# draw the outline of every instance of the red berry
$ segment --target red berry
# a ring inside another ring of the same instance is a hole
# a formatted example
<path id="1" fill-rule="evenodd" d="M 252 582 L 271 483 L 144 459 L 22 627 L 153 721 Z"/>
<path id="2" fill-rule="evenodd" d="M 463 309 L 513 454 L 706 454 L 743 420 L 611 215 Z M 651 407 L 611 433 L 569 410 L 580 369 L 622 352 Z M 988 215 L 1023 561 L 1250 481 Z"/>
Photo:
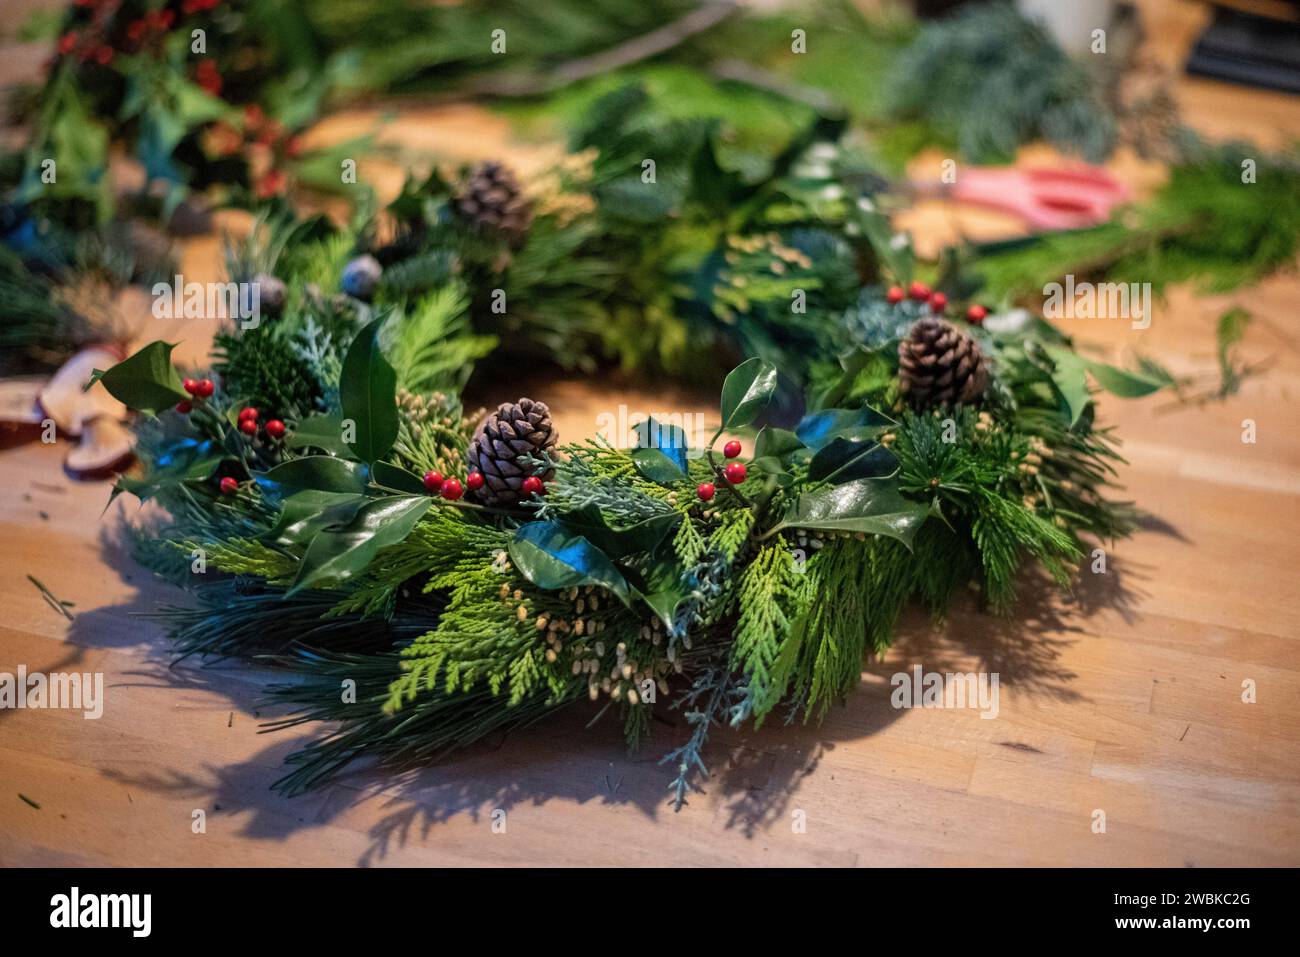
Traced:
<path id="1" fill-rule="evenodd" d="M 258 198 L 266 199 L 283 192 L 287 182 L 286 174 L 281 170 L 271 169 L 256 183 L 256 193 Z"/>
<path id="2" fill-rule="evenodd" d="M 113 61 L 115 54 L 114 50 L 110 47 L 105 45 L 97 48 L 94 54 L 96 62 L 102 65 L 108 65 Z"/>
<path id="3" fill-rule="evenodd" d="M 256 421 L 258 418 L 260 413 L 255 407 L 245 407 L 240 412 L 237 419 L 242 422 L 247 419 L 250 419 Z"/>
<path id="4" fill-rule="evenodd" d="M 253 419 L 241 419 L 238 424 L 239 430 L 245 434 L 251 436 L 255 435 L 258 429 L 257 424 Z"/>
<path id="5" fill-rule="evenodd" d="M 985 306 L 978 304 L 972 304 L 967 311 L 967 320 L 973 324 L 979 324 L 983 322 L 989 312 Z"/>
<path id="6" fill-rule="evenodd" d="M 460 481 L 455 478 L 449 478 L 441 483 L 441 494 L 444 499 L 451 500 L 456 500 L 461 498 L 463 494 L 463 489 Z"/>
<path id="7" fill-rule="evenodd" d="M 929 303 L 932 312 L 937 313 L 942 313 L 946 308 L 948 299 L 945 294 L 941 292 L 935 292 L 930 296 Z"/>
<path id="8" fill-rule="evenodd" d="M 541 479 L 536 476 L 529 476 L 522 482 L 522 491 L 528 495 L 541 495 L 545 494 L 544 485 Z"/>
<path id="9" fill-rule="evenodd" d="M 195 394 L 200 397 L 205 398 L 211 397 L 214 393 L 215 389 L 214 383 L 209 379 L 202 379 L 197 381 Z"/>
<path id="10" fill-rule="evenodd" d="M 731 462 L 726 465 L 724 469 L 724 475 L 729 484 L 736 485 L 742 484 L 746 480 L 747 470 L 744 464 L 737 462 Z"/>
<path id="11" fill-rule="evenodd" d="M 189 414 L 192 410 L 193 407 L 191 401 L 185 401 L 178 403 L 175 407 L 176 411 L 181 414 Z"/>
<path id="12" fill-rule="evenodd" d="M 905 297 L 904 290 L 899 286 L 891 286 L 886 295 L 887 301 L 891 304 L 896 304 L 902 301 Z"/>
<path id="13" fill-rule="evenodd" d="M 75 49 L 77 42 L 77 35 L 73 31 L 60 36 L 58 43 L 58 49 L 61 54 L 66 54 L 70 53 Z"/>
<path id="14" fill-rule="evenodd" d="M 700 500 L 706 502 L 712 500 L 715 494 L 715 484 L 706 482 L 700 484 L 697 488 L 697 495 Z"/>
<path id="15" fill-rule="evenodd" d="M 280 439 L 286 434 L 286 427 L 282 420 L 272 419 L 265 424 L 265 431 L 272 439 Z"/>
<path id="16" fill-rule="evenodd" d="M 430 492 L 436 492 L 440 490 L 443 484 L 443 476 L 437 471 L 430 470 L 425 473 L 422 480 L 425 489 Z"/>
<path id="17" fill-rule="evenodd" d="M 227 476 L 222 478 L 219 483 L 221 493 L 229 495 L 234 494 L 238 488 L 238 483 L 235 478 Z"/>
<path id="18" fill-rule="evenodd" d="M 931 293 L 930 288 L 923 282 L 915 281 L 910 284 L 909 290 L 911 298 L 915 300 L 922 301 L 929 300 Z"/>
<path id="19" fill-rule="evenodd" d="M 736 440 L 731 440 L 726 443 L 723 450 L 725 458 L 735 458 L 739 457 L 742 451 L 742 447 L 740 442 Z"/>
<path id="20" fill-rule="evenodd" d="M 199 388 L 197 380 L 191 378 L 187 378 L 182 381 L 183 390 L 192 395 L 198 395 Z"/>
<path id="21" fill-rule="evenodd" d="M 479 490 L 484 484 L 484 477 L 482 473 L 478 471 L 472 471 L 467 474 L 466 485 L 471 490 Z"/>

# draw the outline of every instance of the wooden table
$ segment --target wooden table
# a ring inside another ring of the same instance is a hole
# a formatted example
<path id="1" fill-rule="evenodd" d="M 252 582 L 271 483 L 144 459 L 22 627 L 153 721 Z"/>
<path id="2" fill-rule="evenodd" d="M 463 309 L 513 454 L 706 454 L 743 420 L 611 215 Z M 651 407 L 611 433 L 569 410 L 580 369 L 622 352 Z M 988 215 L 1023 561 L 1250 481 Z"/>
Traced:
<path id="1" fill-rule="evenodd" d="M 714 736 L 714 777 L 680 814 L 666 806 L 668 770 L 656 761 L 685 735 L 682 725 L 657 724 L 647 752 L 628 757 L 613 722 L 585 731 L 585 707 L 404 778 L 360 773 L 304 798 L 281 799 L 267 789 L 302 736 L 258 733 L 259 691 L 276 676 L 243 665 L 171 669 L 160 629 L 137 615 L 178 597 L 131 562 L 113 536 L 121 501 L 101 520 L 108 487 L 71 483 L 59 470 L 66 448 L 35 445 L 0 453 L 0 601 L 0 671 L 103 671 L 107 702 L 99 721 L 66 711 L 0 711 L 0 864 L 231 865 L 377 864 L 1300 865 L 1300 508 L 1300 355 L 1293 330 L 1300 282 L 1288 275 L 1231 295 L 1206 297 L 1175 289 L 1144 333 L 1120 323 L 1080 323 L 1068 330 L 1111 356 L 1137 347 L 1182 372 L 1214 369 L 1213 321 L 1228 304 L 1244 303 L 1258 316 L 1243 353 L 1273 364 L 1227 402 L 1196 408 L 1106 399 L 1104 413 L 1126 439 L 1128 493 L 1153 514 L 1147 530 L 1110 551 L 1106 575 L 1082 574 L 1073 603 L 1040 586 L 1027 587 L 1013 619 L 988 618 L 961 602 L 941 628 L 909 612 L 886 659 L 865 666 L 861 690 L 820 724 Z M 1191 119 L 1209 131 L 1259 137 L 1261 116 L 1272 134 L 1300 129 L 1297 101 L 1194 80 L 1179 83 Z M 983 721 L 975 711 L 893 709 L 888 676 L 916 664 L 930 671 L 990 670 L 1001 675 L 1000 715 Z M 599 412 L 632 408 L 710 411 L 713 396 L 561 380 L 546 389 L 567 438 L 593 433 Z M 139 337 L 184 336 L 190 356 L 203 353 L 206 333 L 142 322 Z M 188 246 L 185 269 L 198 275 L 215 261 L 215 238 Z M 29 573 L 74 605 L 71 623 L 50 608 L 27 578 Z M 1185 15 L 1165 3 L 1145 4 L 1158 23 Z M 1256 422 L 1258 441 L 1242 443 L 1244 419 Z M 192 832 L 194 811 L 206 812 L 206 833 Z M 491 828 L 496 809 L 507 811 L 504 834 Z M 1243 682 L 1253 682 L 1258 700 L 1243 703 Z"/>

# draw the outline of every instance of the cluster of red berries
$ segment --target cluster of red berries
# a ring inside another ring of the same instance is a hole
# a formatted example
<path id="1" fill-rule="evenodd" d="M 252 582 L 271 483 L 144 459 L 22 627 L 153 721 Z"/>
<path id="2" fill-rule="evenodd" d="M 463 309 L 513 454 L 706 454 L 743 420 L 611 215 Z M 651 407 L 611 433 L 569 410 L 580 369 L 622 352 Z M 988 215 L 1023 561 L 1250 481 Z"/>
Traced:
<path id="1" fill-rule="evenodd" d="M 78 58 L 83 62 L 93 61 L 103 66 L 107 66 L 113 62 L 116 54 L 114 49 L 109 45 L 94 42 L 95 38 L 88 34 L 80 34 L 75 31 L 71 31 L 62 35 L 57 42 L 57 50 L 60 55 L 67 56 L 76 52 Z"/>
<path id="2" fill-rule="evenodd" d="M 210 397 L 214 394 L 215 386 L 211 379 L 202 379 L 198 380 L 187 378 L 182 381 L 183 390 L 196 399 L 205 399 Z M 179 414 L 189 414 L 193 408 L 193 401 L 187 400 L 177 404 L 175 408 Z"/>
<path id="3" fill-rule="evenodd" d="M 948 303 L 947 297 L 944 293 L 937 291 L 932 291 L 928 285 L 919 281 L 913 281 L 906 291 L 900 286 L 891 286 L 887 292 L 886 298 L 889 303 L 897 304 L 908 298 L 920 302 L 928 302 L 932 311 L 938 314 L 943 312 L 946 308 Z"/>
<path id="4" fill-rule="evenodd" d="M 928 302 L 932 313 L 943 314 L 948 306 L 948 298 L 943 292 L 931 290 L 924 282 L 913 281 L 906 291 L 900 286 L 893 286 L 888 289 L 886 296 L 888 302 L 895 305 L 907 298 L 921 302 Z M 979 304 L 972 304 L 967 310 L 966 317 L 969 322 L 976 325 L 982 324 L 988 313 L 987 307 Z"/>
<path id="5" fill-rule="evenodd" d="M 219 96 L 223 86 L 223 79 L 217 67 L 215 60 L 209 57 L 205 57 L 198 62 L 195 71 L 195 79 L 198 85 L 211 96 Z"/>
<path id="6" fill-rule="evenodd" d="M 127 35 L 130 40 L 138 42 L 153 34 L 161 34 L 170 31 L 175 24 L 176 16 L 174 11 L 165 9 L 149 11 L 141 18 L 131 21 L 127 27 Z"/>
<path id="7" fill-rule="evenodd" d="M 733 461 L 727 463 L 723 469 L 723 476 L 729 485 L 740 485 L 747 479 L 747 467 L 742 463 Z M 700 483 L 697 489 L 697 495 L 700 500 L 706 502 L 712 500 L 716 493 L 715 483 L 710 482 Z M 735 439 L 726 443 L 723 450 L 724 457 L 728 459 L 734 459 L 740 456 L 742 449 L 741 443 Z"/>
<path id="8" fill-rule="evenodd" d="M 240 431 L 249 436 L 256 435 L 258 428 L 259 410 L 253 407 L 245 407 L 240 412 L 238 418 L 238 427 Z M 283 421 L 278 419 L 272 419 L 265 422 L 263 427 L 268 437 L 278 440 L 286 434 L 286 427 Z"/>

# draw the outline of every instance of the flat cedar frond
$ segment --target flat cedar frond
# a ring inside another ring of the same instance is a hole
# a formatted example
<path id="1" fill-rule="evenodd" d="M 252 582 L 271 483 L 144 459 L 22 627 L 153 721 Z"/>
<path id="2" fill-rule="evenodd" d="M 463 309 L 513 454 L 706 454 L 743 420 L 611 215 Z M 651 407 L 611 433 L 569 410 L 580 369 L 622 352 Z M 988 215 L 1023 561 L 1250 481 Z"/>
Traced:
<path id="1" fill-rule="evenodd" d="M 789 628 L 788 610 L 797 591 L 794 581 L 796 570 L 792 552 L 783 542 L 766 544 L 743 571 L 738 591 L 740 615 L 735 627 L 731 666 L 747 679 L 748 712 L 759 726 L 766 715 L 784 696 L 785 688 L 774 686 L 771 669 Z"/>

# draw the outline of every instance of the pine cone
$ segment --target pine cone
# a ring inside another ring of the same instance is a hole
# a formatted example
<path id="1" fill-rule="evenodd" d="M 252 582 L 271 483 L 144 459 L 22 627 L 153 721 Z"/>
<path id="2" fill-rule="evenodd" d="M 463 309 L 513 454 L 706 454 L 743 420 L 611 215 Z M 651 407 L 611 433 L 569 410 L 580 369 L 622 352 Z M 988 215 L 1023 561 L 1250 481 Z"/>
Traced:
<path id="1" fill-rule="evenodd" d="M 977 342 L 947 322 L 927 317 L 917 321 L 906 338 L 899 342 L 900 378 L 902 392 L 914 408 L 921 409 L 943 404 L 970 404 L 982 397 L 988 385 L 988 369 Z"/>
<path id="2" fill-rule="evenodd" d="M 456 209 L 472 226 L 485 232 L 497 233 L 512 244 L 518 243 L 526 235 L 532 220 L 531 204 L 524 195 L 514 174 L 499 162 L 486 161 L 472 168 L 456 200 Z"/>
<path id="3" fill-rule="evenodd" d="M 475 495 L 489 504 L 512 504 L 522 499 L 521 487 L 526 477 L 537 473 L 544 482 L 553 477 L 554 469 L 548 469 L 540 474 L 531 466 L 515 461 L 522 456 L 541 457 L 541 453 L 553 451 L 558 439 L 547 404 L 522 397 L 515 403 L 504 403 L 487 415 L 477 428 L 468 448 L 469 467 L 482 473 L 486 482 Z"/>

